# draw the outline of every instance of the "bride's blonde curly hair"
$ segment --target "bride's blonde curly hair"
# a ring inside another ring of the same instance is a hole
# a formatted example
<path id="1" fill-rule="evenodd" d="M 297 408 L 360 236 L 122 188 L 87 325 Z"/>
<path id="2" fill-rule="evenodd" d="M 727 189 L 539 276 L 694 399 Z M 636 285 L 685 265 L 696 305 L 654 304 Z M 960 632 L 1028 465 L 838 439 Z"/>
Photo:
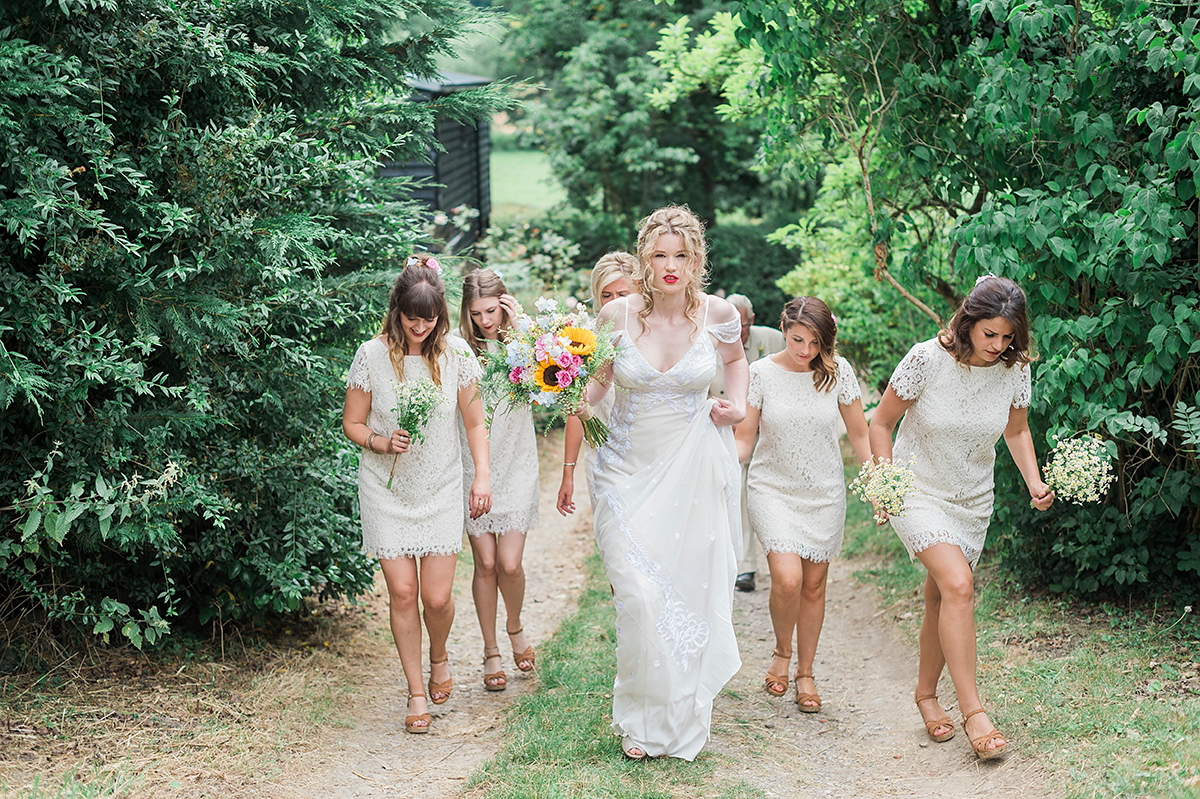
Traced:
<path id="1" fill-rule="evenodd" d="M 654 299 L 652 287 L 653 274 L 650 259 L 661 236 L 665 234 L 679 235 L 682 240 L 684 251 L 690 256 L 690 269 L 685 286 L 685 313 L 694 324 L 703 301 L 703 294 L 708 282 L 707 251 L 708 247 L 702 221 L 686 206 L 669 205 L 656 210 L 640 222 L 637 243 L 637 262 L 634 268 L 633 277 L 635 287 L 644 300 L 644 307 L 638 313 L 644 332 L 647 328 L 645 319 L 653 309 Z"/>

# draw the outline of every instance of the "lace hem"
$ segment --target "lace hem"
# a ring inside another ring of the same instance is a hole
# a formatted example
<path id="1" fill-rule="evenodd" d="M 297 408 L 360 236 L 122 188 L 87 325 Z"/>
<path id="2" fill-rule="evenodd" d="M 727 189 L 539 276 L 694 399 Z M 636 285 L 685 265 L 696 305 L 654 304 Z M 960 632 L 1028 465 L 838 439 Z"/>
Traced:
<path id="1" fill-rule="evenodd" d="M 837 555 L 841 548 L 840 539 L 836 549 L 830 550 L 821 550 L 814 548 L 785 539 L 764 539 L 760 537 L 759 540 L 763 550 L 764 554 L 776 553 L 781 554 L 795 554 L 807 560 L 817 563 L 829 563 Z"/>
<path id="2" fill-rule="evenodd" d="M 708 643 L 711 633 L 708 622 L 698 614 L 687 609 L 664 572 L 662 566 L 652 560 L 637 540 L 628 521 L 626 509 L 612 490 L 605 492 L 603 499 L 611 508 L 628 545 L 626 560 L 661 590 L 663 605 L 656 623 L 656 632 L 668 645 L 671 658 L 681 670 L 686 672 L 694 659 L 701 654 Z M 618 610 L 624 605 L 618 602 Z"/>
<path id="3" fill-rule="evenodd" d="M 364 545 L 361 550 L 365 555 L 383 560 L 388 560 L 406 557 L 418 558 L 426 556 L 457 555 L 462 549 L 461 541 L 453 545 L 449 545 L 429 547 L 368 547 Z"/>
<path id="4" fill-rule="evenodd" d="M 466 532 L 473 537 L 478 537 L 490 533 L 500 536 L 512 532 L 526 534 L 537 524 L 538 516 L 537 509 L 526 511 L 515 511 L 499 514 L 488 513 L 477 519 L 466 519 Z"/>
<path id="5" fill-rule="evenodd" d="M 1031 403 L 1032 391 L 1032 387 L 1030 370 L 1028 364 L 1022 364 L 1018 367 L 1021 371 L 1017 387 L 1012 403 L 1012 407 L 1020 409 L 1029 407 Z"/>
<path id="6" fill-rule="evenodd" d="M 893 372 L 889 382 L 898 398 L 905 401 L 915 400 L 921 393 L 930 372 L 930 340 L 913 346 Z M 932 346 L 938 346 L 935 339 Z"/>
<path id="7" fill-rule="evenodd" d="M 347 388 L 355 388 L 370 393 L 369 379 L 369 370 L 367 349 L 369 342 L 359 345 L 347 375 Z"/>
<path id="8" fill-rule="evenodd" d="M 911 540 L 902 538 L 910 556 L 910 561 L 915 559 L 916 554 L 940 543 L 948 543 L 959 547 L 967 560 L 971 569 L 974 570 L 981 555 L 982 547 L 976 547 L 970 544 L 961 536 L 944 529 L 929 532 L 925 532 L 913 537 Z"/>
<path id="9" fill-rule="evenodd" d="M 836 360 L 837 370 L 836 374 L 838 397 L 838 402 L 843 405 L 849 405 L 862 398 L 861 389 L 857 377 L 852 367 L 845 358 L 838 356 Z"/>

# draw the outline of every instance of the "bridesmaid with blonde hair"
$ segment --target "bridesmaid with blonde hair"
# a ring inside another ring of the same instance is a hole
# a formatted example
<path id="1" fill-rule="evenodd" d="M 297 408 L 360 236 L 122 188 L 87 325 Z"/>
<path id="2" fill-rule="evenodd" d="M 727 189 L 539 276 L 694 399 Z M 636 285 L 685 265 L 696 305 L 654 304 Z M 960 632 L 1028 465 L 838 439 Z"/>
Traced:
<path id="1" fill-rule="evenodd" d="M 785 340 L 785 349 L 751 364 L 746 417 L 734 431 L 740 460 L 750 460 L 746 494 L 750 521 L 767 557 L 771 580 L 769 606 L 775 637 L 774 659 L 765 676 L 765 689 L 777 697 L 787 692 L 793 630 L 796 642 L 795 700 L 801 712 L 814 713 L 822 708 L 813 677 L 813 664 L 824 617 L 826 584 L 829 564 L 842 547 L 846 507 L 846 493 L 838 427 L 842 420 L 859 463 L 871 460 L 868 433 L 857 377 L 848 361 L 835 353 L 837 322 L 825 303 L 816 297 L 801 296 L 787 302 L 780 317 Z"/>
<path id="2" fill-rule="evenodd" d="M 499 594 L 503 596 L 507 617 L 506 627 L 517 669 L 524 672 L 534 669 L 537 654 L 524 635 L 521 617 L 526 582 L 522 562 L 527 533 L 538 523 L 538 467 L 536 439 L 530 406 L 515 406 L 503 399 L 494 410 L 489 425 L 489 469 L 493 478 L 491 511 L 465 522 L 474 560 L 472 591 L 484 643 L 483 682 L 486 691 L 503 691 L 508 686 L 495 633 Z M 477 269 L 464 278 L 459 331 L 477 357 L 502 346 L 502 335 L 520 311 L 516 299 L 508 293 L 500 277 L 490 269 Z M 473 479 L 473 463 L 464 457 L 467 481 Z M 461 442 L 464 453 L 470 444 L 464 432 Z"/>
<path id="3" fill-rule="evenodd" d="M 635 257 L 627 252 L 620 251 L 608 253 L 600 258 L 593 268 L 590 281 L 592 309 L 596 314 L 609 302 L 632 293 L 632 277 L 636 262 Z M 575 416 L 569 416 L 565 422 L 563 472 L 557 499 L 557 510 L 564 516 L 574 512 L 574 476 L 584 437 L 582 422 Z M 606 423 L 612 408 L 614 395 L 611 391 L 591 413 Z M 585 475 L 591 475 L 590 462 L 594 457 L 594 451 L 589 447 L 586 451 Z"/>
<path id="4" fill-rule="evenodd" d="M 394 284 L 382 332 L 359 347 L 349 370 L 343 415 L 343 434 L 363 449 L 359 467 L 359 495 L 364 553 L 378 558 L 388 588 L 390 625 L 408 687 L 408 712 L 404 723 L 408 733 L 427 733 L 432 722 L 426 699 L 438 705 L 448 700 L 452 689 L 446 646 L 454 615 L 452 588 L 464 521 L 462 497 L 465 489 L 470 517 L 484 515 L 491 507 L 487 432 L 477 383 L 483 371 L 464 343 L 448 336 L 448 310 L 437 258 L 423 254 L 411 256 Z M 442 395 L 423 431 L 425 441 L 413 441 L 410 430 L 399 429 L 395 412 L 397 383 L 430 379 Z M 429 635 L 430 672 L 428 697 L 421 683 L 421 608 Z M 460 416 L 468 445 L 465 451 L 456 446 L 456 419 Z M 463 483 L 463 451 L 474 467 L 472 479 Z"/>

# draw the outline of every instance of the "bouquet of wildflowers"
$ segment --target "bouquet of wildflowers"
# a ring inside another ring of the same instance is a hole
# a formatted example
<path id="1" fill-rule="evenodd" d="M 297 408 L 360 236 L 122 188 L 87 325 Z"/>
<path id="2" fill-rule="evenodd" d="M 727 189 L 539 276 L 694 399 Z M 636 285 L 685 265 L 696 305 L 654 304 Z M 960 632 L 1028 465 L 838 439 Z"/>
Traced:
<path id="1" fill-rule="evenodd" d="M 1103 497 L 1114 478 L 1110 456 L 1103 441 L 1095 435 L 1086 435 L 1078 438 L 1062 439 L 1055 437 L 1055 445 L 1049 460 L 1044 469 L 1044 479 L 1057 496 L 1068 502 L 1079 504 L 1087 502 L 1097 502 Z"/>
<path id="2" fill-rule="evenodd" d="M 582 405 L 588 379 L 614 358 L 615 348 L 608 330 L 598 330 L 594 319 L 582 303 L 569 312 L 560 308 L 557 300 L 542 298 L 536 301 L 537 314 L 532 317 L 526 314 L 518 315 L 511 328 L 504 333 L 504 349 L 488 352 L 480 386 L 491 408 L 502 398 L 515 404 L 534 405 L 552 410 L 552 419 L 565 417 Z M 590 418 L 583 421 L 585 437 L 589 444 L 597 448 L 607 440 L 608 428 L 598 419 Z"/>
<path id="3" fill-rule="evenodd" d="M 875 459 L 863 465 L 859 474 L 850 484 L 849 489 L 863 501 L 871 503 L 880 511 L 886 512 L 889 516 L 903 516 L 905 509 L 905 498 L 913 492 L 915 476 L 911 468 L 881 459 Z M 875 517 L 877 522 L 882 523 L 883 519 L 877 512 Z"/>
<path id="4" fill-rule="evenodd" d="M 396 404 L 392 410 L 396 414 L 397 428 L 408 432 L 412 440 L 423 443 L 425 439 L 424 428 L 438 404 L 444 400 L 445 396 L 440 388 L 429 377 L 414 381 L 408 381 L 395 384 Z M 395 457 L 386 487 L 391 489 L 399 453 Z"/>

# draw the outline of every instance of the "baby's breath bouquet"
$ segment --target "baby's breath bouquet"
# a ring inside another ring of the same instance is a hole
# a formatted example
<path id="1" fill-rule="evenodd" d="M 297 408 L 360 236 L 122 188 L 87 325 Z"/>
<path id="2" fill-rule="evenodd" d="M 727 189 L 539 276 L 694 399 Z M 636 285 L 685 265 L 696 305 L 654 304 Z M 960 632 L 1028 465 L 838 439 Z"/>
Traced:
<path id="1" fill-rule="evenodd" d="M 412 440 L 423 443 L 425 439 L 424 428 L 438 404 L 446 398 L 443 392 L 429 377 L 395 384 L 395 393 L 397 400 L 393 410 L 396 415 L 397 428 L 407 432 Z M 394 459 L 386 489 L 391 490 L 395 470 L 399 457 L 398 452 Z"/>
<path id="2" fill-rule="evenodd" d="M 1044 469 L 1044 480 L 1057 496 L 1065 501 L 1077 504 L 1100 501 L 1114 478 L 1111 460 L 1103 441 L 1096 435 L 1085 435 L 1077 438 L 1062 439 L 1056 436 L 1055 444 L 1048 462 Z"/>
<path id="3" fill-rule="evenodd" d="M 850 484 L 849 489 L 863 501 L 872 503 L 878 510 L 885 512 L 890 516 L 903 516 L 905 509 L 905 498 L 913 492 L 915 476 L 911 468 L 885 460 L 875 459 L 863 465 L 859 474 Z M 876 521 L 882 523 L 882 518 L 877 512 Z"/>
<path id="4" fill-rule="evenodd" d="M 581 303 L 572 312 L 561 309 L 557 300 L 541 298 L 536 301 L 537 315 L 519 314 L 504 335 L 505 348 L 487 353 L 480 386 L 488 405 L 492 407 L 503 398 L 515 404 L 535 405 L 552 410 L 552 419 L 564 418 L 583 404 L 584 391 L 590 378 L 614 358 L 615 349 L 609 329 L 597 329 L 595 320 Z M 599 419 L 589 418 L 583 422 L 585 437 L 591 446 L 600 446 L 607 439 L 608 429 Z"/>

